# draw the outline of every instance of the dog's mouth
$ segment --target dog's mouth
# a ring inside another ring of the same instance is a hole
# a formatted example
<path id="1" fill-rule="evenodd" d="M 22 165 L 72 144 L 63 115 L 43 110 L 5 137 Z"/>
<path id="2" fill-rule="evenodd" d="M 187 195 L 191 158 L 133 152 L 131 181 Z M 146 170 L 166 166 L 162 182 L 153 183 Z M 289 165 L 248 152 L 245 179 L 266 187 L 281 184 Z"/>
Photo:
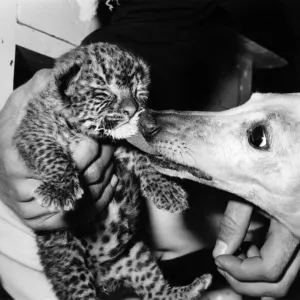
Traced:
<path id="1" fill-rule="evenodd" d="M 160 155 L 151 155 L 150 158 L 151 162 L 156 166 L 165 170 L 167 174 L 169 170 L 170 171 L 179 174 L 180 174 L 184 175 L 181 177 L 185 178 L 184 174 L 187 173 L 191 174 L 192 176 L 202 180 L 208 181 L 212 181 L 213 179 L 211 176 L 200 170 L 194 167 L 192 167 L 175 162 L 169 160 L 165 157 Z"/>
<path id="2" fill-rule="evenodd" d="M 154 147 L 151 147 L 140 132 L 137 132 L 136 134 L 128 138 L 127 137 L 127 141 L 134 146 L 147 153 L 151 161 L 156 168 L 163 173 L 168 175 L 186 179 L 212 181 L 213 179 L 212 177 L 200 169 L 183 164 L 171 160 L 165 156 L 156 151 Z"/>

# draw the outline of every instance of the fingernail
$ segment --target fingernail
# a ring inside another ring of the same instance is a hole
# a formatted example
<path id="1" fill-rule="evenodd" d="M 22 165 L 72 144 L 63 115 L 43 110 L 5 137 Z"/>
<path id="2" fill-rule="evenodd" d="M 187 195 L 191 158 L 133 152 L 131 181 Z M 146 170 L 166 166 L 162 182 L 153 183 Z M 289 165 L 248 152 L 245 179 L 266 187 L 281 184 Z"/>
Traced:
<path id="1" fill-rule="evenodd" d="M 227 244 L 220 240 L 217 240 L 215 247 L 213 251 L 213 256 L 214 258 L 220 255 L 226 254 L 227 246 Z"/>
<path id="2" fill-rule="evenodd" d="M 110 184 L 113 188 L 116 187 L 116 186 L 118 182 L 118 177 L 114 174 L 113 174 L 111 179 Z"/>
<path id="3" fill-rule="evenodd" d="M 215 261 L 215 263 L 218 269 L 223 269 L 223 267 L 219 261 Z"/>

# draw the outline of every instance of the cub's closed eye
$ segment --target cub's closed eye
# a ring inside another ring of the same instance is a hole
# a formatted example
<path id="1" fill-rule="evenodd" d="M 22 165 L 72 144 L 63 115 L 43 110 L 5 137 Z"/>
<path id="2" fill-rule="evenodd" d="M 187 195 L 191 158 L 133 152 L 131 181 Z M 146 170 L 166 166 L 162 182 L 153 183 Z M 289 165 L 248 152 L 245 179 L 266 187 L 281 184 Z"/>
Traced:
<path id="1" fill-rule="evenodd" d="M 104 96 L 109 97 L 111 95 L 107 90 L 95 89 L 94 91 L 94 95 L 100 96 Z"/>
<path id="2" fill-rule="evenodd" d="M 136 90 L 136 95 L 139 97 L 148 97 L 148 91 L 142 90 L 138 90 L 137 92 Z"/>
<path id="3" fill-rule="evenodd" d="M 259 125 L 252 128 L 252 129 L 248 131 L 248 141 L 251 146 L 256 149 L 261 150 L 268 150 L 269 148 L 269 138 L 267 132 L 267 128 L 263 125 Z"/>

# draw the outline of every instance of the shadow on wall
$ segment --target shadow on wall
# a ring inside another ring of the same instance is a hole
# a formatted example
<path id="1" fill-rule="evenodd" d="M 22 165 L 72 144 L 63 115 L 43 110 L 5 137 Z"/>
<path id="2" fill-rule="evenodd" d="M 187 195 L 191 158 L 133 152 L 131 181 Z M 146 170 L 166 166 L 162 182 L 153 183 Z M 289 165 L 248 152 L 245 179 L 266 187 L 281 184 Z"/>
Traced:
<path id="1" fill-rule="evenodd" d="M 19 46 L 17 46 L 16 49 L 15 61 L 14 82 L 14 89 L 15 89 L 26 82 L 39 70 L 45 68 L 52 68 L 54 60 L 51 58 L 32 51 Z"/>

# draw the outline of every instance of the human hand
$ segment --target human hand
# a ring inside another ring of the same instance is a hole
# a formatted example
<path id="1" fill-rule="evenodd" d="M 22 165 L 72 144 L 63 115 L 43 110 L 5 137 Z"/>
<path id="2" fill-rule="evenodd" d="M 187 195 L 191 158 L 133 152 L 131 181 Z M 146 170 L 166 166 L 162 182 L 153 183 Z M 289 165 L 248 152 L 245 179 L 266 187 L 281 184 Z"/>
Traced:
<path id="1" fill-rule="evenodd" d="M 245 255 L 236 257 L 233 254 L 237 249 L 244 239 L 249 226 L 252 212 L 252 207 L 247 204 L 236 202 L 230 202 L 228 205 L 221 223 L 219 237 L 213 253 L 218 270 L 226 279 L 233 289 L 240 294 L 256 297 L 262 297 L 266 296 L 273 297 L 282 297 L 286 295 L 295 278 L 300 267 L 300 255 L 298 247 L 299 241 L 287 228 L 274 219 L 271 219 L 269 230 L 264 244 L 260 250 L 254 245 L 251 245 Z"/>
<path id="2" fill-rule="evenodd" d="M 31 80 L 13 92 L 0 113 L 0 199 L 8 206 L 15 211 L 22 221 L 34 230 L 40 230 L 55 229 L 70 226 L 70 220 L 74 219 L 69 214 L 62 212 L 51 212 L 46 208 L 41 207 L 38 203 L 37 199 L 33 196 L 33 192 L 41 182 L 35 179 L 30 170 L 28 170 L 18 154 L 16 149 L 13 144 L 13 137 L 18 126 L 25 112 L 26 105 L 31 98 L 42 90 L 47 84 L 52 70 L 41 70 Z M 88 139 L 82 141 L 74 152 L 73 158 L 82 177 L 86 184 L 87 189 L 93 202 L 84 213 L 85 218 L 75 219 L 76 223 L 82 220 L 85 221 L 103 209 L 111 198 L 115 187 L 117 183 L 117 177 L 113 173 L 113 166 L 112 161 L 113 149 L 107 145 L 99 146 L 94 140 Z"/>

